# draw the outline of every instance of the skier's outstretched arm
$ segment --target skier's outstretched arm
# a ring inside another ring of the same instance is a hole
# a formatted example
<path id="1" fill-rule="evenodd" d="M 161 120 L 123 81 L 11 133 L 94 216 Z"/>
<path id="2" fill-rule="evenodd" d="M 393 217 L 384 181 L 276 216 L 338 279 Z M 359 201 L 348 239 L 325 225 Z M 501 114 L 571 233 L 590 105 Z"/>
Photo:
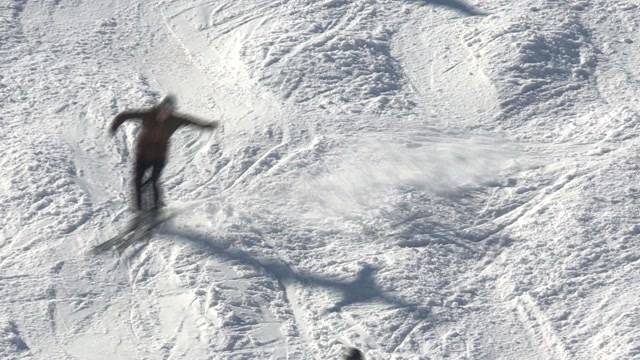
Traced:
<path id="1" fill-rule="evenodd" d="M 206 122 L 192 116 L 178 113 L 172 114 L 172 118 L 176 121 L 181 125 L 192 125 L 197 126 L 201 128 L 208 129 L 216 129 L 219 125 L 219 121 Z"/>
<path id="2" fill-rule="evenodd" d="M 142 110 L 127 110 L 118 114 L 114 119 L 111 124 L 109 131 L 111 135 L 114 135 L 118 127 L 127 120 L 134 119 L 140 119 L 144 116 L 145 112 Z"/>

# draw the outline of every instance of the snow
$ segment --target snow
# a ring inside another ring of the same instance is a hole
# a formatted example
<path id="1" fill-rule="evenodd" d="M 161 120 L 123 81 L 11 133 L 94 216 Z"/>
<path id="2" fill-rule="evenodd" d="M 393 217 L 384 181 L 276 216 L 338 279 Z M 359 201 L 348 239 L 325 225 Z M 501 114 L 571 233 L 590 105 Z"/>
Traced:
<path id="1" fill-rule="evenodd" d="M 640 176 L 639 167 L 640 3 L 636 0 L 563 1 L 355 0 L 82 1 L 8 0 L 0 9 L 0 359 L 340 359 L 349 347 L 361 349 L 368 359 L 640 359 Z M 137 126 L 126 123 L 113 138 L 107 135 L 110 122 L 119 111 L 153 105 L 168 91 L 177 95 L 179 111 L 223 124 L 214 132 L 186 128 L 174 134 L 169 162 L 162 178 L 168 205 L 183 212 L 159 228 L 148 243 L 138 243 L 123 254 L 92 254 L 90 248 L 119 232 L 131 218 L 129 186 Z"/>

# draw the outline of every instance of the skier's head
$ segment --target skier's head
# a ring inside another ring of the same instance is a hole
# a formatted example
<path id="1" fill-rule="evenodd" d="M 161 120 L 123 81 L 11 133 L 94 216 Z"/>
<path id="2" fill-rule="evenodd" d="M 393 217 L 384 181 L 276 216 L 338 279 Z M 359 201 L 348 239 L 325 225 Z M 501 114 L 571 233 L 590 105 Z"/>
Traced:
<path id="1" fill-rule="evenodd" d="M 364 356 L 361 351 L 355 348 L 348 348 L 344 358 L 346 360 L 364 360 Z"/>
<path id="2" fill-rule="evenodd" d="M 175 110 L 177 102 L 175 96 L 171 94 L 168 94 L 162 99 L 158 105 L 159 110 L 163 110 L 171 112 Z"/>

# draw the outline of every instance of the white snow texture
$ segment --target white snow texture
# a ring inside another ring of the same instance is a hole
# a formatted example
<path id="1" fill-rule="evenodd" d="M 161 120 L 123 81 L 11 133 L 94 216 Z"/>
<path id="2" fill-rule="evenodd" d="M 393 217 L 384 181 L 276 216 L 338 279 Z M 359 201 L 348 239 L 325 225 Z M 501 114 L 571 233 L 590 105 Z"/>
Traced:
<path id="1" fill-rule="evenodd" d="M 342 359 L 349 347 L 359 348 L 367 359 L 640 359 L 640 0 L 48 0 L 2 0 L 0 14 L 0 359 Z M 135 243 L 123 253 L 92 254 L 91 248 L 122 230 L 131 218 L 131 181 L 137 124 L 125 123 L 112 138 L 107 131 L 114 115 L 126 109 L 154 106 L 165 93 L 176 94 L 179 111 L 222 124 L 215 132 L 186 127 L 175 134 L 162 180 L 167 206 L 184 211 L 158 228 L 147 242 Z"/>

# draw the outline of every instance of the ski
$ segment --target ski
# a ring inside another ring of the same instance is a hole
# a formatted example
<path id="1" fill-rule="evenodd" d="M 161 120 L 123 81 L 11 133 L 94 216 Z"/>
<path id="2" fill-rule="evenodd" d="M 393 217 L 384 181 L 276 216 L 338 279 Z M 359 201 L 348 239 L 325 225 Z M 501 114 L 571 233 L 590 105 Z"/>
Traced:
<path id="1" fill-rule="evenodd" d="M 158 226 L 163 223 L 172 219 L 180 213 L 177 211 L 170 211 L 155 215 L 147 214 L 134 218 L 125 230 L 106 241 L 93 247 L 92 251 L 95 255 L 114 248 L 120 254 L 133 243 L 143 240 L 146 237 Z"/>

